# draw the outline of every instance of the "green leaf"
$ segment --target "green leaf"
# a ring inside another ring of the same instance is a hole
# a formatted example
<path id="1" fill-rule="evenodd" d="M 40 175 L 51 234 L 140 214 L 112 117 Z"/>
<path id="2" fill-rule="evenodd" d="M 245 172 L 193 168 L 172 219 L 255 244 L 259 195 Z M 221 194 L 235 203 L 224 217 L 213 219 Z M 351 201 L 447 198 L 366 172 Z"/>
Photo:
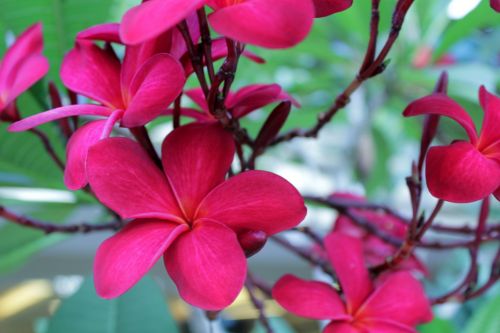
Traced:
<path id="1" fill-rule="evenodd" d="M 469 321 L 463 333 L 498 333 L 500 325 L 500 316 L 498 315 L 500 312 L 500 296 L 497 296 L 487 303 L 482 306 L 472 317 Z"/>
<path id="2" fill-rule="evenodd" d="M 92 278 L 87 278 L 77 293 L 64 301 L 49 322 L 47 333 L 144 333 L 179 333 L 179 329 L 168 310 L 165 300 L 160 289 L 150 276 L 146 276 L 135 287 L 119 298 L 111 300 L 105 300 L 98 297 L 95 291 Z"/>
<path id="3" fill-rule="evenodd" d="M 49 58 L 50 66 L 49 79 L 58 81 L 58 74 L 61 62 L 65 53 L 73 46 L 75 36 L 79 31 L 96 24 L 105 22 L 109 17 L 115 0 L 1 0 L 0 21 L 0 25 L 18 35 L 29 26 L 37 22 L 43 22 L 45 45 L 45 55 Z"/>
<path id="4" fill-rule="evenodd" d="M 457 331 L 451 321 L 438 318 L 435 318 L 431 323 L 424 325 L 420 326 L 418 330 L 421 333 L 454 333 Z"/>
<path id="5" fill-rule="evenodd" d="M 436 59 L 440 57 L 456 43 L 475 32 L 476 32 L 484 28 L 498 26 L 500 23 L 497 13 L 490 8 L 489 1 L 481 1 L 481 3 L 470 13 L 462 19 L 455 21 L 451 21 L 449 26 L 445 31 L 440 42 L 439 46 L 433 56 Z"/>

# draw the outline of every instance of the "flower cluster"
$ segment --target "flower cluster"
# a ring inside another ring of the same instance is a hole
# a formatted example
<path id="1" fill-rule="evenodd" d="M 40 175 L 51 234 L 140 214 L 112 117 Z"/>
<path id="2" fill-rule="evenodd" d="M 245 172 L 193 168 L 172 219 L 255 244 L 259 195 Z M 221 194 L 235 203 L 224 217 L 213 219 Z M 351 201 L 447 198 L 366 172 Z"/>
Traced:
<path id="1" fill-rule="evenodd" d="M 13 132 L 31 130 L 40 125 L 69 118 L 77 119 L 66 146 L 65 185 L 72 190 L 86 189 L 125 222 L 125 226 L 101 244 L 95 257 L 94 276 L 97 293 L 104 298 L 118 297 L 137 283 L 160 258 L 184 301 L 206 310 L 221 310 L 233 302 L 243 287 L 247 276 L 246 258 L 260 250 L 270 236 L 297 226 L 306 216 L 303 196 L 287 180 L 271 172 L 255 170 L 255 159 L 277 135 L 293 106 L 301 105 L 277 84 L 249 84 L 237 90 L 231 90 L 234 73 L 224 67 L 241 56 L 261 64 L 265 60 L 244 48 L 246 44 L 273 49 L 292 47 L 306 38 L 315 19 L 346 10 L 353 4 L 351 0 L 149 0 L 129 10 L 120 23 L 107 23 L 91 27 L 77 34 L 74 46 L 65 56 L 60 71 L 61 81 L 68 90 L 86 98 L 87 103 L 55 106 L 50 110 L 21 119 L 16 107 L 15 99 L 48 72 L 48 63 L 42 54 L 42 32 L 40 23 L 28 28 L 10 48 L 0 64 L 0 119 L 10 122 L 9 130 Z M 316 281 L 306 281 L 291 275 L 283 276 L 272 289 L 273 298 L 288 311 L 308 318 L 330 320 L 323 333 L 392 333 L 415 332 L 415 326 L 432 319 L 430 304 L 421 285 L 412 274 L 417 271 L 426 275 L 427 269 L 412 252 L 396 268 L 379 275 L 370 273 L 367 267 L 381 265 L 398 252 L 398 247 L 369 230 L 374 228 L 410 249 L 419 239 L 409 239 L 410 230 L 416 232 L 420 225 L 417 215 L 420 202 L 414 199 L 414 226 L 397 216 L 355 206 L 341 212 L 332 230 L 322 241 L 320 255 L 330 261 L 338 287 Z M 469 141 L 457 140 L 446 146 L 432 147 L 426 156 L 427 183 L 431 194 L 443 200 L 460 203 L 486 199 L 492 194 L 500 201 L 500 99 L 481 86 L 478 98 L 485 114 L 481 134 L 477 133 L 471 117 L 454 101 L 441 92 L 413 101 L 404 112 L 404 116 L 429 115 L 450 117 L 465 129 Z M 377 34 L 374 30 L 362 72 L 343 94 L 338 97 L 329 115 L 320 117 L 318 125 L 302 136 L 311 138 L 346 103 L 349 96 L 363 81 L 383 71 L 384 59 L 375 60 Z M 261 108 L 278 103 L 254 140 L 240 126 L 240 119 Z M 175 128 L 163 139 L 160 156 L 148 137 L 145 125 L 171 115 Z M 397 34 L 402 18 L 413 1 L 397 1 L 391 34 Z M 338 192 L 330 197 L 364 204 L 366 199 Z M 201 87 L 187 89 L 185 84 L 194 72 Z M 218 74 L 214 73 L 213 62 L 223 59 L 224 63 Z M 242 172 L 235 172 L 232 166 L 237 155 Z M 253 151 L 246 162 L 243 142 Z M 361 226 L 348 212 L 366 220 Z M 211 40 L 209 27 L 221 36 Z M 392 46 L 396 37 L 390 37 L 384 52 Z M 491 7 L 499 11 L 498 1 L 491 0 Z M 188 97 L 192 106 L 183 104 L 182 97 Z M 117 56 L 116 48 L 124 49 L 123 57 Z M 190 123 L 180 126 L 180 118 Z M 424 227 L 424 232 L 432 223 L 432 218 Z"/>
<path id="2" fill-rule="evenodd" d="M 329 258 L 334 269 L 343 294 L 343 298 L 339 295 L 339 291 L 324 282 L 303 280 L 292 275 L 285 275 L 275 285 L 272 292 L 277 302 L 290 312 L 307 318 L 331 321 L 324 329 L 322 333 L 355 333 L 368 332 L 372 333 L 385 332 L 397 333 L 414 332 L 415 325 L 429 321 L 433 318 L 430 305 L 420 284 L 410 273 L 403 271 L 388 274 L 380 281 L 373 282 L 368 271 L 365 266 L 361 241 L 357 239 L 335 231 L 325 238 L 324 242 Z"/>

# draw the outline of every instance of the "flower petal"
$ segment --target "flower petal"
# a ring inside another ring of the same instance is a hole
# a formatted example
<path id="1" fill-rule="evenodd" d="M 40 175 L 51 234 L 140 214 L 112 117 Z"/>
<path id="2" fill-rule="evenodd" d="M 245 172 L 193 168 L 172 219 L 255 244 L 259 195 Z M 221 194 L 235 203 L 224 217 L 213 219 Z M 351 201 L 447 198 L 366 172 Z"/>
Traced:
<path id="1" fill-rule="evenodd" d="M 323 282 L 303 280 L 292 275 L 287 274 L 277 281 L 272 290 L 273 298 L 283 307 L 288 311 L 299 316 L 317 320 L 328 319 L 350 319 L 350 316 L 346 313 L 344 305 L 336 291 L 329 285 Z"/>
<path id="2" fill-rule="evenodd" d="M 313 0 L 315 8 L 316 17 L 323 17 L 328 16 L 332 14 L 346 10 L 352 6 L 353 0 Z"/>
<path id="3" fill-rule="evenodd" d="M 477 134 L 474 123 L 468 113 L 456 102 L 444 94 L 440 93 L 437 93 L 418 99 L 409 104 L 403 113 L 404 117 L 428 114 L 434 114 L 448 117 L 454 120 L 464 128 L 470 140 L 474 145 L 477 140 Z"/>
<path id="4" fill-rule="evenodd" d="M 123 108 L 123 101 L 121 91 L 120 75 L 121 65 L 118 59 L 114 55 L 107 51 L 102 49 L 90 42 L 86 41 L 79 41 L 75 46 L 64 58 L 61 69 L 61 78 L 64 84 L 70 89 L 76 92 L 99 102 L 109 107 L 119 108 Z"/>
<path id="5" fill-rule="evenodd" d="M 362 331 L 358 329 L 349 323 L 347 322 L 338 321 L 334 321 L 325 327 L 322 333 L 366 333 L 366 331 Z"/>
<path id="6" fill-rule="evenodd" d="M 10 87 L 7 87 L 7 100 L 4 104 L 9 104 L 22 93 L 27 90 L 35 83 L 48 73 L 49 65 L 48 60 L 44 56 L 40 55 L 33 55 L 20 63 L 14 76 L 13 75 L 14 79 Z"/>
<path id="7" fill-rule="evenodd" d="M 484 111 L 484 117 L 480 136 L 478 146 L 478 150 L 488 149 L 488 146 L 494 145 L 500 141 L 500 98 L 488 92 L 484 86 L 481 86 L 479 93 L 479 99 L 482 107 Z"/>
<path id="8" fill-rule="evenodd" d="M 120 231 L 102 243 L 97 251 L 94 263 L 94 278 L 96 290 L 99 296 L 108 299 L 118 297 L 129 289 L 139 281 L 152 267 L 164 253 L 167 248 L 183 233 L 190 229 L 186 224 L 179 224 L 158 220 L 135 220 L 127 225 Z"/>
<path id="9" fill-rule="evenodd" d="M 41 55 L 43 48 L 43 42 L 42 27 L 41 23 L 36 23 L 28 28 L 18 37 L 13 45 L 8 49 L 0 63 L 0 91 L 6 90 L 16 78 L 19 65 L 25 61 L 25 59 L 34 55 Z"/>
<path id="10" fill-rule="evenodd" d="M 490 5 L 495 11 L 500 13 L 500 0 L 490 0 Z"/>
<path id="11" fill-rule="evenodd" d="M 187 96 L 203 111 L 207 114 L 209 115 L 208 105 L 206 101 L 205 96 L 202 89 L 198 87 L 199 88 L 195 88 L 187 90 L 183 93 Z"/>
<path id="12" fill-rule="evenodd" d="M 176 285 L 180 295 L 186 302 L 206 310 L 220 310 L 232 303 L 242 288 L 246 277 L 246 259 L 233 231 L 221 224 L 213 222 L 198 221 L 191 230 L 178 238 L 165 254 L 164 259 L 165 266 L 169 274 Z"/>
<path id="13" fill-rule="evenodd" d="M 233 159 L 235 147 L 232 135 L 217 124 L 203 124 L 197 123 L 180 127 L 172 132 L 164 141 L 162 148 L 162 157 L 164 169 L 186 214 L 187 218 L 193 218 L 196 209 L 202 199 L 215 187 L 223 181 Z"/>
<path id="14" fill-rule="evenodd" d="M 226 106 L 228 109 L 232 109 L 233 117 L 240 118 L 251 112 L 274 102 L 281 100 L 279 97 L 282 91 L 281 87 L 277 84 L 255 84 L 244 87 L 236 92 L 236 93 L 229 96 L 226 101 Z"/>
<path id="15" fill-rule="evenodd" d="M 67 155 L 67 161 L 64 176 L 65 185 L 72 190 L 77 190 L 83 188 L 87 183 L 86 163 L 89 149 L 92 145 L 99 141 L 106 124 L 107 120 L 99 120 L 90 122 L 81 127 L 73 134 L 68 142 L 66 149 Z"/>
<path id="16" fill-rule="evenodd" d="M 131 101 L 127 108 L 122 121 L 122 125 L 126 127 L 133 127 L 142 126 L 159 116 L 161 112 L 166 110 L 182 91 L 185 81 L 185 75 L 181 64 L 174 58 L 168 54 L 157 54 L 150 58 L 139 70 L 132 80 L 130 88 Z"/>
<path id="17" fill-rule="evenodd" d="M 378 319 L 387 320 L 414 327 L 415 325 L 430 321 L 433 317 L 430 304 L 420 283 L 408 272 L 396 272 L 385 279 L 384 283 L 373 292 L 368 299 L 359 310 L 357 317 L 362 318 L 364 322 L 369 319 L 378 320 Z"/>
<path id="18" fill-rule="evenodd" d="M 98 199 L 104 204 L 118 213 L 123 218 L 159 218 L 182 222 L 179 217 L 182 215 L 175 198 L 165 177 L 141 146 L 136 142 L 126 138 L 110 138 L 102 140 L 90 148 L 87 163 L 88 180 Z"/>
<path id="19" fill-rule="evenodd" d="M 264 171 L 247 171 L 229 179 L 217 187 L 207 195 L 198 208 L 197 217 L 213 219 L 227 225 L 238 233 L 243 229 L 263 231 L 270 235 L 288 229 L 297 225 L 304 219 L 307 211 L 302 196 L 287 180 L 275 174 Z"/>
<path id="20" fill-rule="evenodd" d="M 84 30 L 78 33 L 76 37 L 77 40 L 95 40 L 108 42 L 112 42 L 122 44 L 119 33 L 120 25 L 119 23 L 105 23 L 101 24 L 95 25 Z"/>
<path id="21" fill-rule="evenodd" d="M 365 266 L 362 249 L 362 244 L 360 240 L 337 232 L 334 232 L 325 237 L 324 244 L 333 267 L 338 278 L 346 299 L 348 313 L 354 314 L 363 303 L 372 291 L 373 287 L 370 278 L 369 273 Z"/>
<path id="22" fill-rule="evenodd" d="M 23 119 L 14 123 L 7 129 L 12 132 L 17 132 L 24 131 L 49 122 L 63 118 L 74 116 L 88 115 L 89 116 L 108 116 L 113 112 L 110 108 L 102 106 L 87 104 L 89 105 L 75 105 L 65 106 L 46 111 Z"/>
<path id="23" fill-rule="evenodd" d="M 171 0 L 167 1 L 161 0 L 150 0 L 132 8 L 123 16 L 120 29 L 121 39 L 127 44 L 137 44 L 157 36 L 163 32 L 173 27 L 188 16 L 189 13 L 203 6 L 205 0 L 192 0 L 188 1 L 182 0 Z"/>
<path id="24" fill-rule="evenodd" d="M 471 202 L 482 199 L 494 192 L 500 185 L 500 163 L 481 154 L 474 146 L 467 142 L 459 141 L 448 146 L 432 147 L 428 153 L 426 165 L 426 178 L 428 187 L 432 195 L 436 197 L 447 201 L 459 203 Z"/>
<path id="25" fill-rule="evenodd" d="M 209 21 L 214 30 L 222 35 L 241 42 L 268 48 L 287 48 L 295 45 L 302 41 L 308 34 L 313 23 L 314 11 L 313 4 L 309 1 L 281 0 L 267 1 L 269 0 L 252 0 L 222 8 L 217 10 L 209 16 Z"/>
<path id="26" fill-rule="evenodd" d="M 493 193 L 495 197 L 499 202 L 500 200 L 500 187 Z"/>

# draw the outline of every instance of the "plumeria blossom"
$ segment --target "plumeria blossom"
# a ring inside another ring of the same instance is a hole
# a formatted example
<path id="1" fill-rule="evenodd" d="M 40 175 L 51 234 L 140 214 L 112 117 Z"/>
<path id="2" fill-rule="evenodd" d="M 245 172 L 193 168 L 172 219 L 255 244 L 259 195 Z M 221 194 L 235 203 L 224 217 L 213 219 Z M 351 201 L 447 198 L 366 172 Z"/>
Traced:
<path id="1" fill-rule="evenodd" d="M 468 113 L 457 103 L 446 95 L 437 93 L 414 101 L 404 111 L 404 116 L 413 116 L 427 114 L 434 114 L 448 117 L 454 120 L 464 128 L 470 140 L 457 140 L 447 146 L 432 147 L 428 153 L 426 163 L 426 179 L 430 192 L 436 197 L 450 202 L 463 203 L 476 201 L 484 198 L 493 193 L 498 200 L 500 200 L 500 99 L 482 87 L 479 90 L 479 100 L 484 112 L 481 134 L 478 136 L 474 123 Z"/>
<path id="2" fill-rule="evenodd" d="M 11 125 L 9 131 L 23 131 L 53 120 L 73 116 L 100 116 L 108 119 L 101 121 L 93 121 L 80 128 L 73 134 L 67 147 L 67 166 L 65 172 L 65 183 L 68 188 L 75 190 L 81 188 L 87 184 L 85 164 L 89 147 L 101 139 L 108 137 L 115 123 L 119 121 L 122 126 L 131 128 L 144 125 L 164 112 L 181 92 L 186 79 L 184 71 L 179 61 L 168 53 L 155 53 L 155 48 L 150 45 L 137 46 L 126 49 L 123 65 L 109 48 L 104 49 L 86 40 L 78 40 L 74 48 L 65 56 L 61 70 L 61 78 L 66 87 L 99 103 L 65 106 L 54 109 L 26 118 Z"/>
<path id="3" fill-rule="evenodd" d="M 47 73 L 49 66 L 47 59 L 42 55 L 43 45 L 42 25 L 38 22 L 27 29 L 17 38 L 15 42 L 7 51 L 3 59 L 0 59 L 0 114 L 22 93 L 28 89 L 39 80 Z"/>
<path id="4" fill-rule="evenodd" d="M 176 285 L 182 298 L 189 303 L 207 310 L 216 310 L 224 308 L 234 300 L 242 287 L 246 276 L 246 258 L 238 239 L 252 231 L 264 232 L 270 235 L 297 225 L 304 218 L 306 211 L 303 199 L 294 187 L 283 178 L 265 171 L 249 171 L 225 180 L 225 176 L 233 159 L 235 148 L 231 134 L 215 123 L 195 123 L 180 127 L 167 136 L 162 147 L 163 172 L 157 167 L 138 143 L 126 138 L 109 138 L 101 141 L 91 147 L 88 159 L 88 172 L 91 188 L 101 202 L 118 213 L 123 219 L 134 219 L 125 228 L 104 242 L 97 251 L 94 268 L 96 291 L 103 298 L 113 298 L 122 294 L 134 285 L 162 256 L 167 271 Z"/>
<path id="5" fill-rule="evenodd" d="M 384 263 L 387 259 L 395 254 L 398 249 L 397 247 L 384 241 L 356 224 L 346 215 L 340 214 L 334 223 L 333 233 L 341 233 L 361 240 L 365 262 L 367 266 L 376 266 Z M 388 213 L 362 209 L 354 209 L 353 212 L 378 229 L 393 237 L 403 242 L 407 233 L 408 225 L 400 219 Z M 424 274 L 428 273 L 426 268 L 414 254 L 413 254 L 395 268 L 398 270 L 405 270 L 418 271 Z M 346 199 L 362 203 L 367 201 L 363 197 L 347 193 L 336 193 L 332 195 L 333 198 Z"/>
<path id="6" fill-rule="evenodd" d="M 206 5 L 210 6 L 213 10 L 207 19 L 215 31 L 224 36 L 242 42 L 268 48 L 285 48 L 293 46 L 303 40 L 308 34 L 313 22 L 314 14 L 314 7 L 311 0 L 192 0 L 149 0 L 129 10 L 123 17 L 120 32 L 122 40 L 129 44 L 141 43 L 148 39 L 153 38 L 170 29 L 187 17 L 189 13 Z"/>
<path id="7" fill-rule="evenodd" d="M 490 4 L 493 9 L 498 12 L 500 12 L 500 0 L 490 0 Z"/>
<path id="8" fill-rule="evenodd" d="M 256 110 L 273 103 L 284 101 L 290 101 L 295 107 L 300 107 L 300 104 L 277 84 L 254 84 L 242 88 L 233 93 L 229 93 L 225 102 L 225 106 L 234 118 L 238 119 L 243 117 Z M 200 109 L 186 108 L 181 108 L 181 114 L 204 122 L 216 121 L 215 117 L 211 114 L 203 92 L 200 88 L 196 88 L 185 91 L 185 95 L 189 97 Z M 166 114 L 172 114 L 174 110 L 170 109 Z"/>
<path id="9" fill-rule="evenodd" d="M 323 17 L 328 16 L 332 14 L 346 10 L 352 6 L 353 0 L 313 0 L 315 9 L 316 17 Z"/>
<path id="10" fill-rule="evenodd" d="M 185 42 L 178 29 L 175 27 L 162 33 L 155 38 L 147 40 L 143 43 L 136 45 L 128 45 L 127 49 L 129 53 L 134 53 L 141 63 L 140 59 L 147 59 L 157 53 L 168 53 L 180 61 L 187 76 L 193 73 L 194 71 Z M 102 41 L 125 45 L 119 34 L 120 28 L 120 23 L 106 23 L 91 27 L 81 32 L 77 35 L 77 39 L 84 40 Z M 228 55 L 227 44 L 223 38 L 218 38 L 211 41 L 211 57 L 214 62 Z M 199 23 L 195 12 L 189 14 L 186 20 L 193 42 L 197 43 L 200 38 Z M 263 63 L 266 61 L 249 50 L 242 51 L 243 56 L 257 63 Z"/>
<path id="11" fill-rule="evenodd" d="M 362 244 L 360 240 L 340 233 L 332 233 L 325 238 L 325 247 L 343 292 L 343 298 L 339 295 L 338 291 L 328 284 L 317 281 L 307 281 L 291 275 L 285 275 L 276 283 L 272 291 L 273 296 L 277 302 L 287 310 L 297 315 L 318 320 L 330 320 L 329 324 L 324 328 L 323 333 L 403 333 L 418 332 L 414 329 L 416 325 L 430 321 L 432 317 L 431 307 L 420 284 L 410 273 L 403 271 L 393 273 L 385 276 L 382 283 L 375 287 L 364 264 Z"/>

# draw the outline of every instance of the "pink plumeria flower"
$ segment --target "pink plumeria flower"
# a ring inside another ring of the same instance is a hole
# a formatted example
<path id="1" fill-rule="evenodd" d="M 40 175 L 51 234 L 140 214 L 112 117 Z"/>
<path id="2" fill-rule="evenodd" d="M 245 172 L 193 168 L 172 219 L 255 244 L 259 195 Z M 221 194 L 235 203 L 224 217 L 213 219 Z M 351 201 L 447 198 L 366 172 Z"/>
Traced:
<path id="1" fill-rule="evenodd" d="M 366 265 L 370 267 L 376 266 L 384 263 L 387 259 L 395 254 L 399 248 L 384 241 L 358 225 L 346 215 L 340 214 L 336 220 L 332 232 L 335 233 L 341 233 L 361 240 L 363 247 L 363 253 Z M 406 237 L 408 226 L 405 222 L 390 214 L 371 210 L 355 209 L 354 213 L 373 225 L 375 227 L 397 240 L 404 241 Z M 412 254 L 394 269 L 399 270 L 403 270 L 418 271 L 427 276 L 428 272 L 424 264 L 418 259 L 416 255 Z M 331 196 L 337 198 L 358 201 L 362 203 L 367 201 L 363 197 L 347 193 L 336 193 Z"/>
<path id="2" fill-rule="evenodd" d="M 424 97 L 413 102 L 406 108 L 403 114 L 407 116 L 413 116 L 427 114 L 434 114 L 448 117 L 454 120 L 464 128 L 468 136 L 468 141 L 458 140 L 447 146 L 432 147 L 428 153 L 426 163 L 426 178 L 429 190 L 435 197 L 451 202 L 462 203 L 472 202 L 483 199 L 493 193 L 498 200 L 500 200 L 500 99 L 489 92 L 482 86 L 479 90 L 479 101 L 484 111 L 484 115 L 481 133 L 477 134 L 475 126 L 470 116 L 460 105 L 446 95 L 437 93 Z"/>
<path id="3" fill-rule="evenodd" d="M 294 106 L 300 107 L 300 104 L 277 84 L 254 84 L 242 88 L 235 92 L 229 94 L 225 102 L 225 106 L 234 118 L 239 119 L 247 115 L 252 112 L 270 104 L 283 101 L 291 101 Z M 183 92 L 201 109 L 185 108 L 181 108 L 181 114 L 203 122 L 217 121 L 210 112 L 203 91 L 199 88 L 195 88 Z M 169 115 L 173 113 L 173 109 L 169 109 L 165 114 Z"/>
<path id="4" fill-rule="evenodd" d="M 0 114 L 22 93 L 28 89 L 39 80 L 47 73 L 49 66 L 47 59 L 42 55 L 43 45 L 42 25 L 38 22 L 27 29 L 17 38 L 15 42 L 7 51 L 3 59 L 0 59 Z"/>
<path id="5" fill-rule="evenodd" d="M 380 285 L 374 287 L 364 263 L 362 244 L 359 240 L 340 233 L 332 233 L 325 238 L 325 244 L 329 258 L 337 276 L 343 293 L 343 299 L 339 294 L 337 290 L 325 282 L 303 280 L 292 275 L 286 275 L 277 282 L 272 291 L 274 299 L 288 311 L 300 316 L 318 320 L 331 320 L 322 333 L 416 333 L 414 326 L 430 321 L 432 317 L 432 310 L 421 285 L 409 272 L 396 272 L 386 276 Z"/>
<path id="6" fill-rule="evenodd" d="M 148 40 L 143 43 L 131 46 L 127 46 L 128 53 L 132 53 L 140 60 L 135 60 L 140 63 L 142 59 L 147 59 L 157 53 L 168 53 L 180 61 L 187 76 L 191 75 L 194 71 L 188 51 L 185 42 L 178 29 L 176 27 L 165 31 L 155 38 Z M 125 44 L 119 35 L 120 27 L 120 23 L 106 23 L 93 26 L 81 32 L 77 35 L 77 39 L 82 40 L 104 41 L 112 43 Z M 227 48 L 227 44 L 223 38 L 213 39 L 211 44 L 212 60 L 216 61 L 227 56 L 228 52 Z M 186 19 L 193 42 L 197 43 L 200 38 L 199 25 L 196 13 L 192 12 Z M 252 52 L 244 50 L 242 54 L 245 57 L 256 63 L 263 63 L 266 61 Z"/>
<path id="7" fill-rule="evenodd" d="M 173 27 L 187 17 L 189 13 L 206 5 L 210 6 L 214 11 L 208 18 L 210 24 L 216 32 L 226 37 L 242 42 L 268 48 L 285 48 L 293 46 L 303 40 L 310 31 L 314 17 L 314 8 L 312 0 L 191 0 L 149 0 L 129 10 L 123 17 L 120 33 L 123 41 L 128 44 L 136 44 L 157 36 L 163 32 Z"/>
<path id="8" fill-rule="evenodd" d="M 500 0 L 490 0 L 490 5 L 496 12 L 500 12 Z"/>
<path id="9" fill-rule="evenodd" d="M 270 235 L 295 226 L 304 218 L 306 211 L 303 199 L 294 187 L 283 178 L 265 171 L 249 171 L 225 180 L 225 176 L 233 159 L 235 148 L 232 135 L 214 123 L 194 123 L 180 127 L 167 136 L 162 147 L 163 172 L 157 167 L 138 143 L 126 138 L 111 138 L 103 140 L 91 147 L 88 159 L 89 182 L 93 191 L 101 202 L 118 213 L 123 219 L 135 219 L 122 230 L 104 242 L 97 251 L 94 267 L 94 276 L 97 293 L 103 298 L 114 298 L 124 293 L 142 278 L 162 256 L 168 273 L 176 285 L 181 297 L 190 304 L 209 310 L 219 310 L 229 305 L 236 297 L 243 285 L 246 275 L 246 258 L 239 241 L 240 236 L 246 237 L 249 231 L 258 231 Z"/>
<path id="10" fill-rule="evenodd" d="M 89 147 L 101 139 L 108 137 L 115 123 L 119 121 L 121 126 L 130 128 L 144 125 L 163 113 L 181 92 L 186 79 L 184 71 L 179 61 L 168 53 L 155 53 L 153 47 L 135 46 L 127 49 L 122 65 L 118 59 L 109 49 L 103 49 L 87 40 L 80 40 L 64 59 L 61 70 L 61 78 L 66 87 L 101 104 L 89 104 L 65 106 L 50 110 L 24 119 L 9 126 L 9 131 L 23 131 L 54 120 L 74 116 L 102 116 L 107 120 L 93 121 L 78 129 L 71 138 L 67 147 L 67 164 L 65 172 L 65 184 L 69 189 L 76 190 L 84 187 L 87 183 L 85 164 Z"/>
<path id="11" fill-rule="evenodd" d="M 313 0 L 315 11 L 316 17 L 323 17 L 328 16 L 332 14 L 346 10 L 352 6 L 353 0 Z"/>

